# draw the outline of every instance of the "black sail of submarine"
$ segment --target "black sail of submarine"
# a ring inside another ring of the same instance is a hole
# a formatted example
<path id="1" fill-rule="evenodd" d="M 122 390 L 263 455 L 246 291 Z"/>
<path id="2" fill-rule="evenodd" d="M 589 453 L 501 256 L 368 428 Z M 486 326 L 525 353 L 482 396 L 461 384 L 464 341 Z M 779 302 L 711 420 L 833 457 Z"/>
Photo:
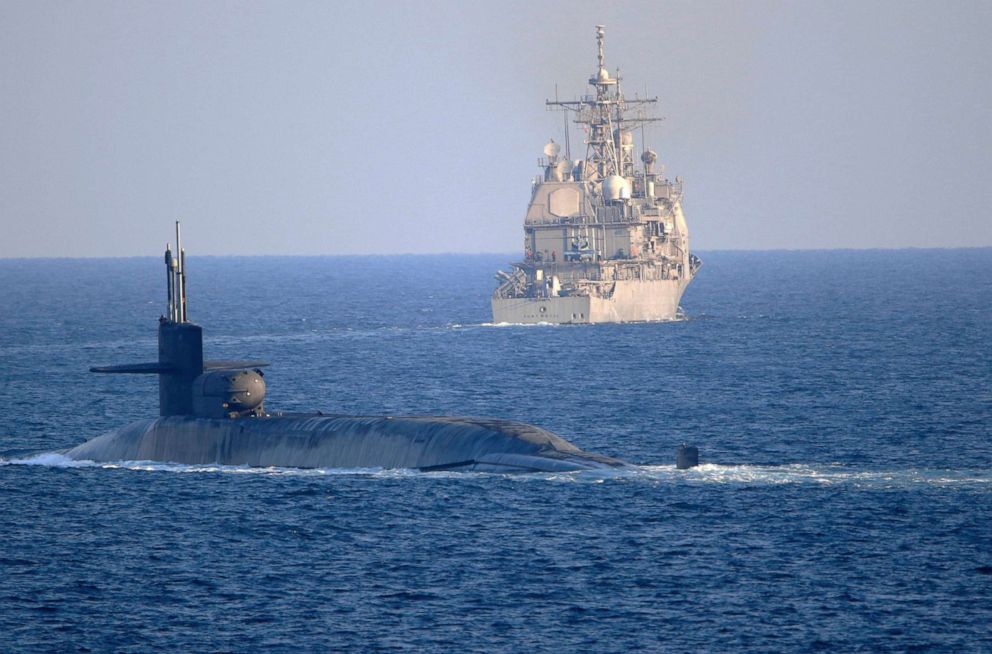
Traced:
<path id="1" fill-rule="evenodd" d="M 202 329 L 187 320 L 185 260 L 177 221 L 175 256 L 168 245 L 164 256 L 167 270 L 168 314 L 158 321 L 158 362 L 90 368 L 92 372 L 159 375 L 160 417 L 136 422 L 67 450 L 68 458 L 101 462 L 130 461 L 312 468 L 402 468 L 496 472 L 557 472 L 625 466 L 621 460 L 584 452 L 552 432 L 524 423 L 502 419 L 455 417 L 356 416 L 267 412 L 264 407 L 265 386 L 261 361 L 203 361 Z"/>

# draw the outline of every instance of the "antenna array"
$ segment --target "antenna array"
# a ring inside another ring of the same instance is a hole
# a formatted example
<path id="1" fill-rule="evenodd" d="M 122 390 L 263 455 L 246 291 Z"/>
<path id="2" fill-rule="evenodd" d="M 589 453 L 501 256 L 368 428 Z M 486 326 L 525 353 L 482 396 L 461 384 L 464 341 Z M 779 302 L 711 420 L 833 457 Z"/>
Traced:
<path id="1" fill-rule="evenodd" d="M 168 320 L 175 323 L 188 323 L 187 312 L 186 280 L 185 271 L 185 253 L 181 245 L 180 221 L 176 220 L 176 252 L 174 256 L 169 243 L 165 252 L 165 262 L 167 270 Z"/>

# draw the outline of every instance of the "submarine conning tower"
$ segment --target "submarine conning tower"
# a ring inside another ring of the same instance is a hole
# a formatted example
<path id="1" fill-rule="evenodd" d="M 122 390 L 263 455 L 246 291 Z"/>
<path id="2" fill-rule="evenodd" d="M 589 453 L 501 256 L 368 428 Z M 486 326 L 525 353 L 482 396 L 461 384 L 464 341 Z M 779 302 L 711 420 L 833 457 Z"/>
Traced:
<path id="1" fill-rule="evenodd" d="M 170 245 L 166 246 L 165 257 L 168 297 L 168 315 L 160 318 L 158 332 L 158 360 L 161 367 L 171 369 L 169 373 L 159 372 L 160 415 L 194 415 L 193 396 L 193 383 L 203 372 L 202 328 L 188 321 L 186 292 L 185 253 L 181 244 L 180 222 L 176 221 L 176 253 L 173 257 Z"/>
<path id="2" fill-rule="evenodd" d="M 92 372 L 111 373 L 155 374 L 159 376 L 160 416 L 190 416 L 214 418 L 230 418 L 265 415 L 263 405 L 265 386 L 262 373 L 258 368 L 268 365 L 261 361 L 204 361 L 202 328 L 188 320 L 187 309 L 185 252 L 181 243 L 180 221 L 176 221 L 176 252 L 167 244 L 164 257 L 167 275 L 167 314 L 160 317 L 158 331 L 158 361 L 154 363 L 131 364 L 90 368 Z"/>
<path id="3" fill-rule="evenodd" d="M 193 386 L 196 379 L 203 374 L 202 327 L 188 322 L 172 322 L 164 318 L 159 321 L 158 340 L 159 364 L 164 368 L 168 368 L 169 372 L 162 371 L 159 375 L 159 389 L 160 415 L 194 415 Z"/>

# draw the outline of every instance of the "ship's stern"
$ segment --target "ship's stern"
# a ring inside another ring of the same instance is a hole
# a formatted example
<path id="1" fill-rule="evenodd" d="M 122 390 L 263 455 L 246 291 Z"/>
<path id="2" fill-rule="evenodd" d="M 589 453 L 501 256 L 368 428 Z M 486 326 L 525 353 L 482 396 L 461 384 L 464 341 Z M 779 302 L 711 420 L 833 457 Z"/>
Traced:
<path id="1" fill-rule="evenodd" d="M 586 323 L 593 322 L 592 298 L 588 296 L 571 296 L 567 297 L 533 298 L 508 298 L 492 297 L 493 322 L 499 324 L 534 324 L 547 323 L 551 324 Z"/>

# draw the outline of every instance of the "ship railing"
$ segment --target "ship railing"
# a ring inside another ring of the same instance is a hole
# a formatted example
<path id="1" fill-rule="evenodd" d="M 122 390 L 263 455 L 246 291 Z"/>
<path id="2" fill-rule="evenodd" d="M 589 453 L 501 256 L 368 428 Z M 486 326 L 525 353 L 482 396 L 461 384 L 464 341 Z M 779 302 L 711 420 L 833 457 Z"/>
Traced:
<path id="1" fill-rule="evenodd" d="M 628 224 L 634 224 L 640 221 L 635 217 L 629 218 L 622 215 L 611 212 L 607 212 L 600 216 L 591 216 L 583 215 L 563 217 L 543 217 L 528 219 L 524 223 L 529 226 L 540 225 L 586 225 L 607 224 L 611 225 Z"/>
<path id="2" fill-rule="evenodd" d="M 585 224 L 586 220 L 584 216 L 571 216 L 569 217 L 554 217 L 531 219 L 526 221 L 526 225 L 568 225 Z"/>

